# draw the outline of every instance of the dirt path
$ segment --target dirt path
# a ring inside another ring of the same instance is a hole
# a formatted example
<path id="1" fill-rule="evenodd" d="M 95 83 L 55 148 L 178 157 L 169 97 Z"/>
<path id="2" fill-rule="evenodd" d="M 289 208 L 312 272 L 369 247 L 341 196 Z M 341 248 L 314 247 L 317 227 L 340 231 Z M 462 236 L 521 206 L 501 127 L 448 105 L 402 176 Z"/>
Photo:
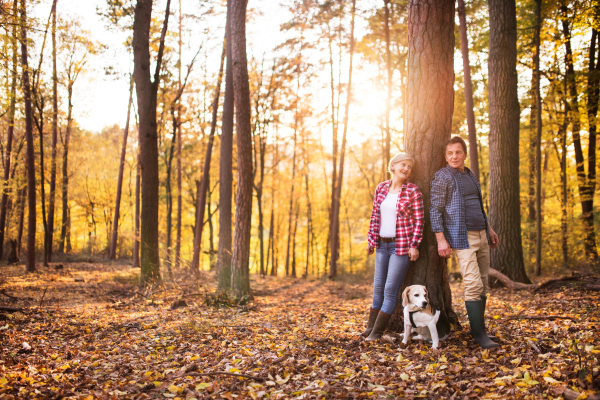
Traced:
<path id="1" fill-rule="evenodd" d="M 181 278 L 165 287 L 143 290 L 135 285 L 138 271 L 119 264 L 65 264 L 62 269 L 46 268 L 35 274 L 23 274 L 21 267 L 1 268 L 0 306 L 25 308 L 24 312 L 0 313 L 0 398 L 225 398 L 306 398 L 339 397 L 510 398 L 559 397 L 568 387 L 591 394 L 598 384 L 600 350 L 599 293 L 582 291 L 576 282 L 566 282 L 567 287 L 537 294 L 496 290 L 491 292 L 488 309 L 489 329 L 501 338 L 501 350 L 486 352 L 476 347 L 465 331 L 454 331 L 438 352 L 432 351 L 429 344 L 411 341 L 407 347 L 400 344 L 365 344 L 359 337 L 370 302 L 370 285 L 312 280 L 252 277 L 257 299 L 252 303 L 236 307 L 228 298 L 211 296 L 210 274 L 203 275 L 199 283 Z M 467 330 L 460 284 L 453 285 L 454 306 Z M 187 306 L 171 310 L 174 301 L 183 300 Z M 218 373 L 250 375 L 256 380 Z M 206 299 L 218 306 L 205 306 Z"/>

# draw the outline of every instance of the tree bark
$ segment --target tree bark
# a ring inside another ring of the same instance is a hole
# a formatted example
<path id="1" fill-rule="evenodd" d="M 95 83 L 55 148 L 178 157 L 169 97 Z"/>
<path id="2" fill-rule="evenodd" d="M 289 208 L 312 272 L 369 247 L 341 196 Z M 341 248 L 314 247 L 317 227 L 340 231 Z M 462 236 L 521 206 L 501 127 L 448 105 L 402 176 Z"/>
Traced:
<path id="1" fill-rule="evenodd" d="M 10 179 L 11 167 L 12 147 L 14 135 L 14 130 L 16 106 L 16 95 L 17 77 L 18 61 L 17 38 L 17 30 L 18 22 L 17 18 L 18 12 L 18 5 L 17 0 L 14 0 L 13 7 L 13 34 L 11 39 L 12 55 L 12 67 L 11 76 L 9 113 L 8 118 L 8 126 L 6 144 L 4 170 L 4 179 L 2 187 L 2 197 L 0 205 L 0 259 L 3 259 L 4 235 L 6 224 L 6 219 L 8 208 L 8 200 L 10 192 Z"/>
<path id="2" fill-rule="evenodd" d="M 536 252 L 535 275 L 540 277 L 541 273 L 542 235 L 542 173 L 541 146 L 542 124 L 542 111 L 540 87 L 540 34 L 542 21 L 541 14 L 542 0 L 536 0 L 536 19 L 535 36 L 534 40 L 535 44 L 535 66 L 534 66 L 536 78 L 535 83 L 536 109 L 536 163 L 535 167 L 536 175 Z"/>
<path id="3" fill-rule="evenodd" d="M 210 165 L 218 112 L 219 102 L 226 49 L 228 45 L 225 39 L 221 57 L 219 73 L 218 74 L 217 85 L 215 89 L 214 99 L 212 107 L 212 118 L 210 134 L 209 134 L 200 188 L 197 199 L 197 210 L 193 251 L 193 257 L 191 265 L 191 270 L 198 273 L 200 256 L 202 235 L 204 223 L 204 215 L 206 204 L 206 197 L 209 185 Z"/>
<path id="4" fill-rule="evenodd" d="M 142 285 L 156 284 L 161 281 L 160 273 L 158 224 L 159 194 L 158 144 L 156 111 L 157 107 L 157 95 L 159 84 L 165 37 L 167 31 L 171 0 L 167 0 L 165 15 L 156 63 L 156 67 L 153 81 L 150 75 L 150 28 L 152 17 L 152 1 L 138 0 L 135 7 L 133 32 L 134 72 L 138 107 L 139 123 L 140 161 L 142 178 L 141 185 L 141 196 L 142 200 L 140 217 L 141 217 L 140 241 L 141 253 L 141 281 Z"/>
<path id="5" fill-rule="evenodd" d="M 346 140 L 348 127 L 349 111 L 350 104 L 352 100 L 352 84 L 353 62 L 354 44 L 355 46 L 354 33 L 354 24 L 356 9 L 356 0 L 352 0 L 350 39 L 350 44 L 349 53 L 350 57 L 349 70 L 349 75 L 347 87 L 347 95 L 345 107 L 344 122 L 344 130 L 342 136 L 342 141 L 340 151 L 340 162 L 338 179 L 336 184 L 334 202 L 332 205 L 331 250 L 330 248 L 331 255 L 330 262 L 329 279 L 335 279 L 337 275 L 337 266 L 339 242 L 339 218 L 341 191 L 343 180 Z"/>
<path id="6" fill-rule="evenodd" d="M 53 238 L 54 230 L 55 208 L 56 186 L 56 163 L 57 153 L 58 131 L 58 99 L 57 88 L 58 84 L 57 65 L 56 56 L 57 58 L 56 31 L 56 18 L 57 0 L 54 0 L 52 7 L 52 66 L 53 70 L 52 75 L 52 130 L 51 152 L 50 191 L 48 205 L 48 218 L 47 241 L 48 245 L 46 250 L 47 252 L 47 261 L 51 263 L 53 248 Z"/>
<path id="7" fill-rule="evenodd" d="M 298 118 L 296 109 L 296 113 L 293 136 L 293 146 L 292 169 L 292 177 L 290 183 L 290 197 L 288 219 L 288 227 L 287 244 L 286 251 L 285 272 L 285 276 L 289 276 L 290 270 L 290 250 L 292 238 L 292 224 L 294 201 L 295 178 L 296 172 L 296 152 L 297 142 L 296 138 Z M 296 104 L 299 101 L 297 92 L 296 99 Z"/>
<path id="8" fill-rule="evenodd" d="M 420 284 L 427 287 L 431 304 L 441 311 L 439 334 L 441 338 L 450 331 L 449 319 L 456 327 L 460 325 L 452 307 L 446 259 L 439 257 L 435 237 L 431 230 L 429 214 L 430 202 L 430 183 L 435 173 L 445 165 L 443 143 L 450 138 L 454 100 L 454 75 L 453 62 L 455 9 L 453 0 L 438 0 L 425 3 L 418 0 L 410 0 L 408 8 L 408 64 L 407 127 L 405 143 L 406 152 L 415 156 L 417 168 L 411 179 L 421 190 L 423 195 L 425 222 L 422 242 L 420 246 L 420 257 L 413 263 L 403 283 L 403 288 L 413 284 Z M 397 332 L 404 330 L 401 322 L 402 306 L 397 309 L 390 325 Z"/>
<path id="9" fill-rule="evenodd" d="M 130 85 L 128 105 L 126 121 L 123 134 L 123 138 L 118 177 L 116 196 L 114 213 L 110 252 L 109 257 L 110 260 L 116 260 L 116 254 L 118 234 L 118 228 L 120 213 L 120 208 L 124 170 L 127 146 L 127 143 L 129 128 L 131 107 L 133 98 L 133 91 L 134 83 L 133 78 L 130 81 Z"/>
<path id="10" fill-rule="evenodd" d="M 59 245 L 59 252 L 61 253 L 65 252 L 70 253 L 70 217 L 68 211 L 68 185 L 69 181 L 68 168 L 68 157 L 70 142 L 72 123 L 72 110 L 73 106 L 72 102 L 73 84 L 72 80 L 69 79 L 67 86 L 68 101 L 67 120 L 67 124 L 63 147 L 62 180 L 62 218 L 61 235 Z"/>
<path id="11" fill-rule="evenodd" d="M 589 140 L 588 148 L 593 145 L 595 147 L 589 149 L 588 158 L 588 175 L 586 175 L 585 168 L 585 162 L 582 148 L 580 131 L 581 127 L 580 118 L 577 85 L 574 67 L 574 57 L 571 46 L 571 32 L 569 24 L 568 11 L 567 6 L 562 6 L 561 9 L 563 16 L 562 21 L 563 33 L 565 40 L 565 51 L 566 73 L 568 81 L 568 94 L 570 105 L 570 119 L 572 126 L 573 145 L 575 152 L 576 169 L 578 180 L 578 186 L 582 210 L 582 217 L 584 240 L 584 249 L 586 258 L 595 261 L 599 258 L 596 248 L 596 243 L 593 216 L 593 192 L 590 178 L 593 176 L 594 180 L 594 191 L 595 189 L 595 154 L 596 132 L 592 130 L 590 125 Z M 596 38 L 595 31 L 593 31 L 592 38 L 595 42 Z M 594 165 L 591 164 L 590 156 L 594 159 Z M 594 107 L 591 103 L 589 107 Z M 595 121 L 595 117 L 591 120 Z"/>
<path id="12" fill-rule="evenodd" d="M 19 260 L 22 253 L 22 240 L 24 224 L 25 199 L 26 198 L 27 186 L 25 186 L 19 190 L 19 213 L 18 220 L 17 243 L 17 249 Z"/>
<path id="13" fill-rule="evenodd" d="M 181 117 L 181 106 L 179 106 L 177 112 L 178 117 L 177 132 L 177 202 L 176 231 L 175 260 L 175 269 L 179 268 L 181 261 L 181 254 L 182 208 L 182 140 L 181 125 L 180 121 Z M 182 41 L 182 7 L 181 0 L 179 0 L 179 33 L 178 50 L 179 54 L 178 77 L 179 88 L 181 89 L 182 83 L 181 79 Z"/>
<path id="14" fill-rule="evenodd" d="M 232 173 L 234 101 L 233 70 L 231 27 L 231 0 L 227 1 L 226 40 L 226 63 L 225 88 L 222 118 L 222 128 L 220 144 L 219 191 L 219 238 L 217 254 L 218 290 L 227 290 L 231 288 L 231 267 L 232 245 L 232 193 L 233 177 Z"/>
<path id="15" fill-rule="evenodd" d="M 489 8 L 490 34 L 490 50 L 488 62 L 489 80 L 489 94 L 490 190 L 490 208 L 489 217 L 490 225 L 496 232 L 501 240 L 499 246 L 491 251 L 491 263 L 493 267 L 515 281 L 525 283 L 530 283 L 524 268 L 520 223 L 519 160 L 519 106 L 517 90 L 517 42 L 516 9 L 515 0 L 490 0 L 488 4 Z"/>
<path id="16" fill-rule="evenodd" d="M 231 33 L 234 97 L 236 113 L 236 122 L 237 132 L 236 139 L 238 156 L 237 160 L 238 170 L 235 223 L 231 269 L 232 276 L 231 281 L 233 293 L 239 298 L 250 294 L 249 271 L 249 262 L 253 181 L 251 115 L 251 111 L 248 68 L 246 50 L 246 0 L 230 0 L 231 4 Z"/>
<path id="17" fill-rule="evenodd" d="M 458 0 L 458 14 L 460 23 L 459 27 L 463 65 L 464 84 L 466 112 L 467 120 L 469 143 L 470 166 L 478 181 L 480 177 L 479 172 L 478 147 L 474 111 L 474 106 L 470 64 L 469 59 L 469 48 L 467 34 L 466 20 L 464 0 Z"/>
<path id="18" fill-rule="evenodd" d="M 139 159 L 139 152 L 136 159 L 136 175 L 135 198 L 134 223 L 134 232 L 133 255 L 133 268 L 140 268 L 140 206 L 141 184 L 141 169 Z"/>
<path id="19" fill-rule="evenodd" d="M 28 231 L 27 250 L 26 271 L 31 272 L 36 271 L 35 260 L 36 215 L 35 159 L 34 148 L 31 92 L 28 61 L 26 0 L 21 0 L 20 4 L 21 32 L 20 40 L 21 44 L 22 84 L 24 99 L 25 129 L 26 145 L 28 192 Z"/>

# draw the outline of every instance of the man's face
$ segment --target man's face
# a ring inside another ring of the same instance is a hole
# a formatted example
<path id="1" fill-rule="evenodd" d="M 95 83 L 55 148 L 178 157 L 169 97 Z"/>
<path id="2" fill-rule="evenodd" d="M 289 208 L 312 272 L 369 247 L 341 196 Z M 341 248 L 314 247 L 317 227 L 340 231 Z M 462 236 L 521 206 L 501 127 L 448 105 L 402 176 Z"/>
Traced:
<path id="1" fill-rule="evenodd" d="M 467 154 L 465 152 L 461 144 L 459 143 L 454 143 L 447 146 L 445 156 L 447 162 L 452 168 L 459 169 L 464 169 L 464 165 Z"/>

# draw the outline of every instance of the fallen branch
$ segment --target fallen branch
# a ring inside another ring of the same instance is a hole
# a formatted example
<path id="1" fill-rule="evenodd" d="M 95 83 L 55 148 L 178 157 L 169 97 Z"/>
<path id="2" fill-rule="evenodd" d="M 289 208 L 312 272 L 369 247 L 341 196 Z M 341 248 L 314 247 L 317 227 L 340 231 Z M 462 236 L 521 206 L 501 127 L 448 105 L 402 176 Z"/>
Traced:
<path id="1" fill-rule="evenodd" d="M 3 289 L 1 292 L 0 290 L 0 294 L 1 294 L 9 298 L 16 300 L 20 300 L 20 298 L 7 294 Z"/>
<path id="2" fill-rule="evenodd" d="M 600 285 L 589 284 L 585 284 L 581 287 L 585 290 L 596 291 L 600 291 Z"/>
<path id="3" fill-rule="evenodd" d="M 536 292 L 542 289 L 547 287 L 552 284 L 556 282 L 568 281 L 573 280 L 577 280 L 590 275 L 591 274 L 587 274 L 585 275 L 575 275 L 560 277 L 562 278 L 551 279 L 542 283 L 538 285 L 534 288 L 533 292 Z"/>
<path id="4" fill-rule="evenodd" d="M 21 308 L 12 307 L 4 306 L 0 306 L 0 311 L 12 312 L 16 312 L 24 310 Z"/>
<path id="5" fill-rule="evenodd" d="M 495 269 L 489 267 L 489 276 L 493 277 L 499 281 L 505 286 L 510 289 L 515 290 L 524 290 L 533 289 L 535 286 L 535 284 L 526 284 L 514 281 L 502 273 Z"/>
<path id="6" fill-rule="evenodd" d="M 195 372 L 186 373 L 185 375 L 194 376 L 204 376 L 225 375 L 240 377 L 256 380 L 261 382 L 266 380 L 266 378 L 258 376 L 243 374 L 220 371 L 216 371 L 218 372 L 201 373 Z"/>
<path id="7" fill-rule="evenodd" d="M 554 320 L 558 319 L 575 320 L 575 318 L 566 316 L 546 315 L 522 315 L 518 314 L 520 315 L 516 315 L 510 316 L 509 315 L 508 320 L 517 320 L 521 319 L 536 320 Z"/>

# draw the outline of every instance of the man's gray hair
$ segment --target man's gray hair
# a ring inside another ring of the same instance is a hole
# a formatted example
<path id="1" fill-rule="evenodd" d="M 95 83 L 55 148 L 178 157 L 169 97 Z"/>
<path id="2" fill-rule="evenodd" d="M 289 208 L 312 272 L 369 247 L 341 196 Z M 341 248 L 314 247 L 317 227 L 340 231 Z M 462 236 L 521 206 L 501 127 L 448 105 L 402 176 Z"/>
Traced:
<path id="1" fill-rule="evenodd" d="M 393 165 L 400 162 L 405 161 L 411 161 L 413 165 L 413 169 L 415 165 L 415 158 L 411 155 L 403 153 L 398 153 L 400 154 L 395 155 L 390 161 L 388 168 L 388 172 L 392 173 L 393 175 Z"/>

